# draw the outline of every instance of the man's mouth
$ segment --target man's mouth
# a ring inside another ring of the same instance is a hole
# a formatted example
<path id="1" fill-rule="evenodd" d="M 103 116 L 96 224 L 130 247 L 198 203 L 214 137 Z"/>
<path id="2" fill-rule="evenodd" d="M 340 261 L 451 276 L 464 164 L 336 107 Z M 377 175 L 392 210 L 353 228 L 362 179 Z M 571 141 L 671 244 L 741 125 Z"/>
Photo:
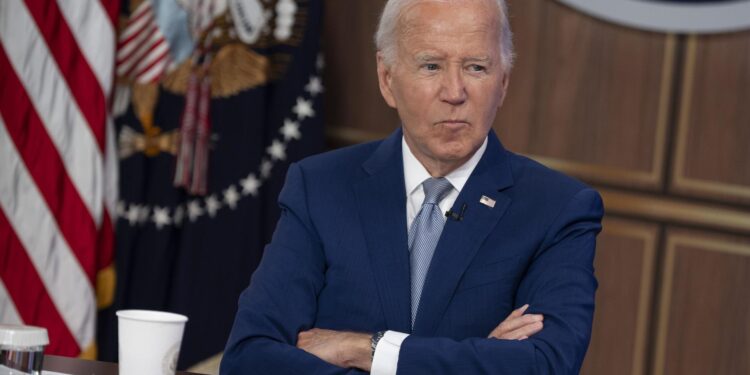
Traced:
<path id="1" fill-rule="evenodd" d="M 439 125 L 445 127 L 449 129 L 457 129 L 469 126 L 469 122 L 465 120 L 458 119 L 454 120 L 453 119 L 451 120 L 446 120 L 437 122 L 436 125 Z"/>

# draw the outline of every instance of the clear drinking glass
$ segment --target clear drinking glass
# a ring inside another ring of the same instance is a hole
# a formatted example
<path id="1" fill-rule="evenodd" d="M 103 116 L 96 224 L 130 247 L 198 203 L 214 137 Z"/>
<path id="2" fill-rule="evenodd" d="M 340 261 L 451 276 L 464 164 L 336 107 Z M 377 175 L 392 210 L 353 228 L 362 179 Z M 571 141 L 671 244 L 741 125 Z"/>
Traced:
<path id="1" fill-rule="evenodd" d="M 0 325 L 0 375 L 41 375 L 42 369 L 45 346 L 49 344 L 47 330 L 44 328 L 29 326 L 9 325 Z"/>

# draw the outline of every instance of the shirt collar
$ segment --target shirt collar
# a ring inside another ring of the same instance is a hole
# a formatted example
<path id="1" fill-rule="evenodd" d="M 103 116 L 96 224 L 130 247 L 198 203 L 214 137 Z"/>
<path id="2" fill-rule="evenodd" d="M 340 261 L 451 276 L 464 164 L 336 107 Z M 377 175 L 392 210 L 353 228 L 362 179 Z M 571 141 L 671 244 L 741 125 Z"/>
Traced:
<path id="1" fill-rule="evenodd" d="M 414 155 L 402 135 L 402 155 L 404 171 L 404 176 L 406 192 L 407 196 L 414 192 L 425 180 L 431 177 L 428 171 Z M 445 177 L 451 184 L 456 191 L 460 192 L 476 166 L 479 162 L 486 149 L 488 140 L 485 138 L 484 142 L 469 160 L 447 175 Z"/>

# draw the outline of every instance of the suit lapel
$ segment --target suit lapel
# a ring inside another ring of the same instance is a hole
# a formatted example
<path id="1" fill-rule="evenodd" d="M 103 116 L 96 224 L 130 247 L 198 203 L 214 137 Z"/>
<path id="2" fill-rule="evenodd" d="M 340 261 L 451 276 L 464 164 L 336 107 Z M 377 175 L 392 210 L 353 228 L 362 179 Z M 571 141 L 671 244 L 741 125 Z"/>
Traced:
<path id="1" fill-rule="evenodd" d="M 507 208 L 511 201 L 502 191 L 513 184 L 507 152 L 502 147 L 495 134 L 491 131 L 486 151 L 456 200 L 451 211 L 458 212 L 465 203 L 466 207 L 463 219 L 459 221 L 448 219 L 432 259 L 423 291 L 413 333 L 428 336 L 434 335 L 446 309 L 464 272 L 487 236 L 495 227 Z M 495 201 L 494 207 L 490 207 L 480 202 L 482 195 Z"/>
<path id="2" fill-rule="evenodd" d="M 359 211 L 368 250 L 369 256 L 388 328 L 402 332 L 410 332 L 410 298 L 409 259 L 407 243 L 406 216 L 406 200 L 401 149 L 401 131 L 397 130 L 391 136 L 384 140 L 375 152 L 362 166 L 368 175 L 354 186 Z"/>

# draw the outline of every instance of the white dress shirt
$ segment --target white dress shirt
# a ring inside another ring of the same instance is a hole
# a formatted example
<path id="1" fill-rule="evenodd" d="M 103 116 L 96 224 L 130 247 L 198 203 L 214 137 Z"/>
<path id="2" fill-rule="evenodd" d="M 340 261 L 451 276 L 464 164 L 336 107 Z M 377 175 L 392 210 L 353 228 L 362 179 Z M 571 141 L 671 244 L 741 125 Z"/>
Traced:
<path id="1" fill-rule="evenodd" d="M 421 183 L 432 177 L 411 151 L 404 138 L 402 136 L 402 154 L 406 196 L 407 234 L 424 201 L 424 191 Z M 371 374 L 376 375 L 392 375 L 396 373 L 401 343 L 409 334 L 393 331 L 387 331 L 376 347 L 372 363 Z M 450 210 L 459 194 L 484 153 L 487 145 L 487 137 L 484 142 L 468 161 L 444 177 L 450 182 L 453 187 L 449 194 L 445 196 L 439 204 L 440 210 L 445 212 Z"/>

